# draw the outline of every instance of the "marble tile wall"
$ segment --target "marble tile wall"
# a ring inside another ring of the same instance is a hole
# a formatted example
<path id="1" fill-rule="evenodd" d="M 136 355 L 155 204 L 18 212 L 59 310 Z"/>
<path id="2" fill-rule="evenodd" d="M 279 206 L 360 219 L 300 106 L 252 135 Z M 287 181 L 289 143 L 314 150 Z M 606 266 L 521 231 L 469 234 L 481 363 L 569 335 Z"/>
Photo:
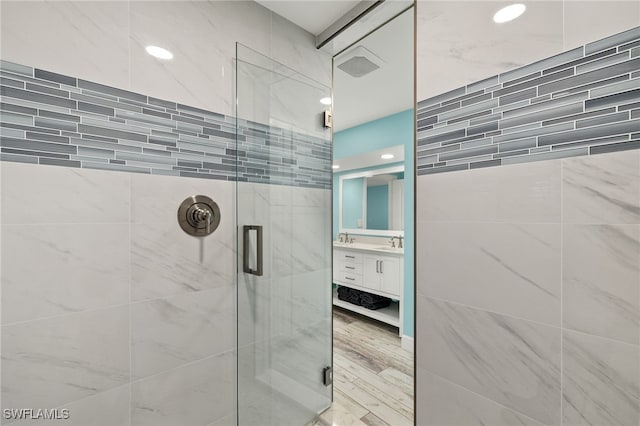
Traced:
<path id="1" fill-rule="evenodd" d="M 0 165 L 2 210 L 1 248 L 2 407 L 69 408 L 72 417 L 59 425 L 236 425 L 235 283 L 235 182 L 149 174 L 118 173 L 81 167 L 58 167 L 3 161 Z M 0 5 L 0 60 L 108 86 L 112 89 L 190 107 L 186 114 L 206 111 L 223 120 L 234 115 L 236 40 L 299 71 L 326 87 L 330 85 L 331 58 L 315 49 L 313 36 L 252 1 L 42 1 L 28 2 L 3 0 Z M 184 198 L 195 193 L 207 194 L 220 204 L 223 222 L 212 236 L 199 242 L 177 228 L 175 210 Z M 292 298 L 300 301 L 292 315 L 299 321 L 301 332 L 310 327 L 311 316 L 296 288 L 291 288 Z M 46 111 L 51 114 L 74 113 L 13 97 L 3 95 L 3 103 Z M 163 46 L 175 54 L 172 62 L 160 62 L 143 51 L 148 43 Z M 294 93 L 285 92 L 271 111 L 282 116 Z M 30 82 L 54 91 L 63 83 L 44 79 L 34 74 Z M 136 159 L 117 159 L 111 166 L 154 167 L 135 163 Z M 2 137 L 17 138 L 24 129 L 5 126 Z M 56 135 L 41 126 L 38 133 L 53 135 L 45 143 L 71 129 L 55 129 Z M 291 136 L 293 124 L 266 122 L 257 131 L 283 124 Z M 311 279 L 321 279 L 324 270 L 312 271 L 302 267 L 299 274 L 317 274 Z M 299 205 L 298 213 L 313 215 L 309 206 Z M 312 172 L 313 161 L 302 161 L 299 166 Z M 301 199 L 312 193 L 307 186 L 295 196 Z M 259 141 L 262 136 L 253 134 L 244 141 L 248 144 Z M 316 122 L 316 117 L 300 109 L 296 113 Z M 95 107 L 83 113 L 88 116 L 105 111 Z M 116 143 L 150 149 L 135 141 Z M 1 419 L 0 424 L 35 424 Z M 17 112 L 3 109 L 3 119 Z M 302 139 L 307 140 L 318 135 L 308 131 Z M 113 96 L 118 94 L 102 92 L 102 98 Z M 61 159 L 82 162 L 87 158 Z M 296 240 L 295 249 L 305 244 Z"/>
<path id="2" fill-rule="evenodd" d="M 526 13 L 515 22 L 495 26 L 490 17 L 504 4 L 492 1 L 443 1 L 420 0 L 417 4 L 417 99 L 430 99 L 419 104 L 416 206 L 417 248 L 416 353 L 417 367 L 417 424 L 426 426 L 515 425 L 640 425 L 640 155 L 637 116 L 622 105 L 637 107 L 638 72 L 637 53 L 640 5 L 638 1 L 603 1 L 555 0 L 528 2 Z M 629 71 L 606 77 L 602 74 L 627 61 Z M 581 80 L 578 89 L 558 90 L 572 80 Z M 629 126 L 628 130 L 608 132 L 617 125 Z M 581 123 L 571 114 L 586 114 Z M 575 75 L 556 74 L 570 69 Z M 570 112 L 571 104 L 582 110 Z M 629 101 L 616 103 L 627 95 Z"/>
<path id="3" fill-rule="evenodd" d="M 234 71 L 235 43 L 239 42 L 296 70 L 328 87 L 331 80 L 331 61 L 328 55 L 315 49 L 314 36 L 252 1 L 146 1 L 134 0 L 110 1 L 25 1 L 2 0 L 1 58 L 5 60 L 115 87 L 227 115 L 234 115 Z M 163 46 L 175 54 L 171 62 L 158 61 L 143 50 L 149 44 Z"/>
<path id="4" fill-rule="evenodd" d="M 526 12 L 515 21 L 497 26 L 491 19 L 496 11 L 505 6 L 504 2 L 493 0 L 417 0 L 417 66 L 418 76 L 416 88 L 418 100 L 427 99 L 441 94 L 544 59 L 627 30 L 640 25 L 640 2 L 636 0 L 537 0 L 526 3 Z"/>
<path id="5" fill-rule="evenodd" d="M 417 111 L 417 175 L 446 172 L 617 151 L 640 148 L 640 112 L 638 101 L 640 97 L 640 80 L 635 72 L 640 69 L 639 51 L 636 47 L 640 44 L 640 26 L 551 57 L 418 102 Z"/>
<path id="6" fill-rule="evenodd" d="M 166 177 L 7 162 L 2 168 L 2 249 L 2 408 L 67 407 L 72 411 L 69 424 L 183 424 L 204 425 L 234 413 L 235 287 L 235 220 L 234 183 L 203 179 Z M 184 234 L 175 221 L 176 207 L 185 196 L 195 193 L 206 194 L 220 204 L 222 220 L 218 230 L 208 238 L 200 240 Z M 40 200 L 37 212 L 21 212 L 33 199 Z"/>
<path id="7" fill-rule="evenodd" d="M 417 424 L 462 426 L 479 424 L 638 425 L 640 414 L 640 149 L 631 151 L 418 177 L 418 184 L 417 263 Z M 446 403 L 436 389 L 446 390 Z"/>

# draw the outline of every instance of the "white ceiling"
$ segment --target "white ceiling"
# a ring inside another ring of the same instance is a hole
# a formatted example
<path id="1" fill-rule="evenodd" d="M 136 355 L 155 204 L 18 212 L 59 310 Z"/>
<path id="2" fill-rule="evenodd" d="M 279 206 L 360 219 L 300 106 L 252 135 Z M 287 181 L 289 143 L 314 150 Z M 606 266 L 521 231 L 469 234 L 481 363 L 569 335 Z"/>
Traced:
<path id="1" fill-rule="evenodd" d="M 413 26 L 413 9 L 411 9 L 357 43 L 354 47 L 363 46 L 385 62 L 382 67 L 360 78 L 355 78 L 334 66 L 334 131 L 340 131 L 370 121 L 412 108 L 414 100 L 413 87 L 413 45 L 414 41 Z M 335 58 L 335 63 L 342 63 L 350 54 L 351 48 Z"/>
<path id="2" fill-rule="evenodd" d="M 354 7 L 360 2 L 357 0 L 290 0 L 286 1 L 278 0 L 256 0 L 258 3 L 306 30 L 312 34 L 317 35 L 319 34 Z"/>

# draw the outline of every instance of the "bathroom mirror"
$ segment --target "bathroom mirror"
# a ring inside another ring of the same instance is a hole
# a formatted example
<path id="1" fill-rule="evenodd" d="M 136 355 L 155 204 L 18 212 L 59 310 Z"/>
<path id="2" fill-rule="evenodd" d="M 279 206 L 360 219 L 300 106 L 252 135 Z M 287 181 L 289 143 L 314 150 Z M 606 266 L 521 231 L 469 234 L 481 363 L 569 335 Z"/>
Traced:
<path id="1" fill-rule="evenodd" d="M 404 227 L 404 165 L 342 175 L 339 181 L 339 210 L 340 232 L 363 234 L 388 235 L 394 236 L 403 235 Z"/>

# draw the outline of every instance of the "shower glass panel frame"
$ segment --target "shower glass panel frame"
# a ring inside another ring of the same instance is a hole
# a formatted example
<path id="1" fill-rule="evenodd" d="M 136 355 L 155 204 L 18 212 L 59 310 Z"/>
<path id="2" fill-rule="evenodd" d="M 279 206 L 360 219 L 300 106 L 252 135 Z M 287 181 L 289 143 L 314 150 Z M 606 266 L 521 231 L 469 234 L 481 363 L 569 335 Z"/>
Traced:
<path id="1" fill-rule="evenodd" d="M 331 236 L 332 223 L 331 172 L 331 130 L 323 126 L 324 107 L 319 100 L 332 95 L 329 88 L 239 43 L 236 47 L 236 139 L 237 171 L 236 198 L 238 265 L 237 294 L 237 421 L 239 425 L 305 425 L 313 422 L 332 403 L 332 385 L 325 380 L 324 369 L 332 366 L 332 283 Z"/>

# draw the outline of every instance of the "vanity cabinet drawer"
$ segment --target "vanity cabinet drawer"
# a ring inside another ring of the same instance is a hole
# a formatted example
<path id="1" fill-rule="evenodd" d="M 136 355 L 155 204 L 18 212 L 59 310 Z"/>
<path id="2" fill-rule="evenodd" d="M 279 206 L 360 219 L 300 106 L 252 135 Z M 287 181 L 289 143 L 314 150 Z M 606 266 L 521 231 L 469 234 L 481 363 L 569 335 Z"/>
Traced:
<path id="1" fill-rule="evenodd" d="M 346 272 L 346 273 L 362 275 L 363 267 L 362 263 L 350 262 L 343 262 L 341 266 L 342 266 L 342 272 Z"/>
<path id="2" fill-rule="evenodd" d="M 363 258 L 362 254 L 352 251 L 345 251 L 347 250 L 343 251 L 336 252 L 336 256 L 338 261 L 346 263 L 355 263 L 362 264 L 363 260 Z"/>
<path id="3" fill-rule="evenodd" d="M 344 271 L 339 273 L 336 280 L 347 285 L 351 284 L 360 285 L 362 284 L 362 276 L 360 275 L 349 273 Z"/>

